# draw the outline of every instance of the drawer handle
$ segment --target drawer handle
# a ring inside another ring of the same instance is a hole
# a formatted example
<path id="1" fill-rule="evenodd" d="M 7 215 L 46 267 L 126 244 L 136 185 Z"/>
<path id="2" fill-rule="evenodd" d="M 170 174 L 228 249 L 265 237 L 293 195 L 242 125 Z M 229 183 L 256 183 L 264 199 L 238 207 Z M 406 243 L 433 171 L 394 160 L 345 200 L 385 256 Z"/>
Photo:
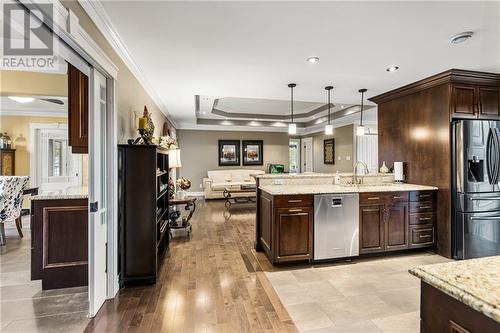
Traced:
<path id="1" fill-rule="evenodd" d="M 402 199 L 405 197 L 401 196 L 395 196 L 392 198 L 397 199 Z"/>
<path id="2" fill-rule="evenodd" d="M 288 203 L 298 203 L 302 202 L 302 200 L 288 200 Z"/>
<path id="3" fill-rule="evenodd" d="M 419 235 L 419 238 L 427 238 L 431 237 L 431 235 Z"/>
<path id="4" fill-rule="evenodd" d="M 429 194 L 423 194 L 418 196 L 421 198 L 428 197 L 432 196 Z"/>
<path id="5" fill-rule="evenodd" d="M 431 206 L 420 206 L 419 209 L 427 209 L 433 207 Z"/>
<path id="6" fill-rule="evenodd" d="M 366 199 L 370 200 L 377 200 L 381 198 L 378 197 L 370 197 Z"/>
<path id="7" fill-rule="evenodd" d="M 289 209 L 288 213 L 289 212 L 302 212 L 302 209 Z"/>
<path id="8" fill-rule="evenodd" d="M 427 220 L 431 220 L 431 218 L 429 217 L 422 217 L 418 219 L 421 221 Z"/>

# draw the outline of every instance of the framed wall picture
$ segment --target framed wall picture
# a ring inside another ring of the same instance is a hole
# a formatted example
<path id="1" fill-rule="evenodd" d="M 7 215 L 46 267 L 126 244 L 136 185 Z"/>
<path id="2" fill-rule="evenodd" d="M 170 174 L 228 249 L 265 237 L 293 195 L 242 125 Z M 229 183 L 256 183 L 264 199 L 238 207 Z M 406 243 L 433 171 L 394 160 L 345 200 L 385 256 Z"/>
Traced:
<path id="1" fill-rule="evenodd" d="M 240 140 L 219 140 L 218 143 L 219 157 L 219 161 L 218 166 L 240 166 Z"/>
<path id="2" fill-rule="evenodd" d="M 335 164 L 335 141 L 332 137 L 332 139 L 328 139 L 324 140 L 324 164 Z"/>
<path id="3" fill-rule="evenodd" d="M 263 140 L 242 140 L 243 154 L 243 165 L 263 165 Z"/>

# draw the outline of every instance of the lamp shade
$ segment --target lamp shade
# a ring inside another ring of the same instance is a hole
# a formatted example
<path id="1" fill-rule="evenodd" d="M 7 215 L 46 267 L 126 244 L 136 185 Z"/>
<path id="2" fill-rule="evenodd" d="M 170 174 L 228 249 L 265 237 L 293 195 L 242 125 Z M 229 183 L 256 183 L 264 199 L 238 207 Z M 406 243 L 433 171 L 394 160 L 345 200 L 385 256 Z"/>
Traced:
<path id="1" fill-rule="evenodd" d="M 357 129 L 356 133 L 358 137 L 359 136 L 364 136 L 365 134 L 365 127 L 363 126 L 358 126 Z"/>
<path id="2" fill-rule="evenodd" d="M 288 126 L 288 134 L 292 135 L 296 135 L 297 131 L 297 127 L 295 123 L 290 123 Z"/>
<path id="3" fill-rule="evenodd" d="M 180 153 L 180 149 L 171 149 L 169 152 L 169 168 L 178 168 L 182 167 Z"/>
<path id="4" fill-rule="evenodd" d="M 325 135 L 333 135 L 333 125 L 329 124 L 327 124 L 326 126 L 325 124 L 325 129 L 324 131 Z"/>

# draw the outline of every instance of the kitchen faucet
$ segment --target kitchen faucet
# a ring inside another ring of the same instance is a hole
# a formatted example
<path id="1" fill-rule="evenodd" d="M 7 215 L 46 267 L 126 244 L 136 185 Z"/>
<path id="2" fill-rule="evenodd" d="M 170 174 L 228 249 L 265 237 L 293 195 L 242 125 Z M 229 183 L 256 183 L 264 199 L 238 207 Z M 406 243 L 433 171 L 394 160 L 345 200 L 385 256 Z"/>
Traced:
<path id="1" fill-rule="evenodd" d="M 354 167 L 353 182 L 354 185 L 357 185 L 358 183 L 357 169 L 359 164 L 361 164 L 364 168 L 364 175 L 369 174 L 369 170 L 368 167 L 366 163 L 362 161 L 357 161 Z M 363 184 L 363 175 L 360 180 L 359 184 Z"/>

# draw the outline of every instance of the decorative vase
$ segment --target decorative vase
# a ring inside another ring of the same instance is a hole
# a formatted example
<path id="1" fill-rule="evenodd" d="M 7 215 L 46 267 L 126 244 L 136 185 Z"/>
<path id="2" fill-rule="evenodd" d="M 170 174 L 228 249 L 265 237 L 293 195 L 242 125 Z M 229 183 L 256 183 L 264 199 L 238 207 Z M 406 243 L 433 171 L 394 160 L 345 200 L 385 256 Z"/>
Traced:
<path id="1" fill-rule="evenodd" d="M 381 174 L 382 173 L 388 173 L 389 171 L 388 167 L 386 165 L 384 160 L 383 163 L 379 170 Z"/>

